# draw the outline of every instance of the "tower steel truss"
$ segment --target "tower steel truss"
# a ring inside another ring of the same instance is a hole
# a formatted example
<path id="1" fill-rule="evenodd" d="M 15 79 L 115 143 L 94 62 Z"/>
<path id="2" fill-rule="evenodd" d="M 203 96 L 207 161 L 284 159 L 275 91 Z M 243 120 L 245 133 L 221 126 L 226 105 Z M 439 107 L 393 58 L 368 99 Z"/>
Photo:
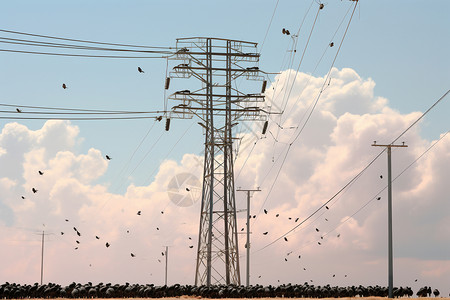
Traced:
<path id="1" fill-rule="evenodd" d="M 239 253 L 238 248 L 233 161 L 233 127 L 241 121 L 267 120 L 267 113 L 260 107 L 264 99 L 264 93 L 243 93 L 236 88 L 235 80 L 241 77 L 251 80 L 264 80 L 257 65 L 260 56 L 257 52 L 256 43 L 216 38 L 197 37 L 177 39 L 177 52 L 171 59 L 182 63 L 175 65 L 170 73 L 169 78 L 190 78 L 201 82 L 201 86 L 195 90 L 181 90 L 169 95 L 168 100 L 177 104 L 172 106 L 169 118 L 189 118 L 198 117 L 205 134 L 205 142 L 203 180 L 195 281 L 195 285 L 228 284 L 240 285 Z"/>

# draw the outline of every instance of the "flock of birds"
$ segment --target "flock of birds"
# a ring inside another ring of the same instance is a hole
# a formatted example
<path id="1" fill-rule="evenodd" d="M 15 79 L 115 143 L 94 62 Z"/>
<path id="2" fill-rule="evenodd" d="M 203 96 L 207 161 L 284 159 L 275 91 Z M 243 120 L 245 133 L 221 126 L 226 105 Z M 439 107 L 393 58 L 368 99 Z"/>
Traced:
<path id="1" fill-rule="evenodd" d="M 94 285 L 90 282 L 83 284 L 73 282 L 66 286 L 52 283 L 41 285 L 37 283 L 33 285 L 22 285 L 8 282 L 0 286 L 0 299 L 9 299 L 40 298 L 50 299 L 63 298 L 176 298 L 183 297 L 212 298 L 302 298 L 377 297 L 388 297 L 388 288 L 379 286 L 354 286 L 342 287 L 326 285 L 321 287 L 307 284 L 285 284 L 277 286 L 268 286 L 256 285 L 247 287 L 243 286 L 229 285 L 198 286 L 177 284 L 170 286 L 156 286 L 152 284 L 121 284 L 101 283 Z M 410 297 L 415 295 L 410 287 L 394 287 L 393 292 L 394 297 Z M 424 286 L 415 294 L 419 297 L 431 297 L 431 287 Z M 433 292 L 435 297 L 439 297 L 439 292 L 436 288 Z"/>

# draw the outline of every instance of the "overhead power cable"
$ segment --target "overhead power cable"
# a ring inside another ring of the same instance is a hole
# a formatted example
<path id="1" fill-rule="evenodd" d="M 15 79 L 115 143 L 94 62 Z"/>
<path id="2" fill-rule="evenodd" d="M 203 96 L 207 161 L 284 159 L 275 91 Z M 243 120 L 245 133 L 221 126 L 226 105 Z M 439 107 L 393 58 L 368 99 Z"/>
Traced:
<path id="1" fill-rule="evenodd" d="M 1 52 L 19 53 L 26 54 L 46 55 L 55 56 L 76 57 L 95 58 L 105 58 L 126 59 L 141 59 L 162 58 L 166 58 L 166 56 L 131 56 L 109 55 L 101 55 L 81 54 L 59 53 L 44 52 L 30 51 L 17 50 L 5 49 L 0 49 Z"/>
<path id="2" fill-rule="evenodd" d="M 115 46 L 129 47 L 140 48 L 163 49 L 173 49 L 175 48 L 169 47 L 150 46 L 140 45 L 125 44 L 117 43 L 111 43 L 94 41 L 86 40 L 75 39 L 58 37 L 46 35 L 35 34 L 22 32 L 14 31 L 10 30 L 0 29 L 0 32 L 3 32 L 13 34 L 23 35 L 37 37 L 51 39 L 63 40 L 68 41 L 85 43 L 94 44 L 106 45 Z"/>

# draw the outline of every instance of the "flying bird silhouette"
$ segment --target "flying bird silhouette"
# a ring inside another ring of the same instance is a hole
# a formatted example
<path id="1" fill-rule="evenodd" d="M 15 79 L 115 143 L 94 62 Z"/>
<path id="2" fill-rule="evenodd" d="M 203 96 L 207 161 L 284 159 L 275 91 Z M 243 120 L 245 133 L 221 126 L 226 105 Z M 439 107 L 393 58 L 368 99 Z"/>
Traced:
<path id="1" fill-rule="evenodd" d="M 265 209 L 264 208 L 264 213 L 267 214 L 269 212 Z"/>
<path id="2" fill-rule="evenodd" d="M 69 220 L 67 219 L 64 220 L 67 222 L 69 222 Z"/>
<path id="3" fill-rule="evenodd" d="M 38 192 L 39 191 L 34 188 L 32 188 L 32 192 L 35 193 L 36 193 Z"/>
<path id="4" fill-rule="evenodd" d="M 188 247 L 191 248 L 192 250 L 193 246 L 192 244 L 191 246 Z"/>
<path id="5" fill-rule="evenodd" d="M 76 227 L 73 227 L 74 231 L 77 231 Z"/>
<path id="6" fill-rule="evenodd" d="M 287 237 L 284 237 L 284 240 L 287 242 L 288 241 Z"/>
<path id="7" fill-rule="evenodd" d="M 95 236 L 96 239 L 101 239 L 97 236 Z"/>
<path id="8" fill-rule="evenodd" d="M 279 217 L 279 214 L 276 214 L 276 217 Z"/>
<path id="9" fill-rule="evenodd" d="M 80 243 L 77 239 L 76 242 L 77 244 L 81 244 Z"/>
<path id="10" fill-rule="evenodd" d="M 317 228 L 315 228 L 316 232 L 319 232 L 319 229 Z"/>
<path id="11" fill-rule="evenodd" d="M 382 177 L 384 176 L 380 175 L 380 179 L 384 178 Z"/>
<path id="12" fill-rule="evenodd" d="M 135 254 L 131 253 L 130 252 L 131 256 L 131 257 L 135 257 Z"/>
<path id="13" fill-rule="evenodd" d="M 269 232 L 264 232 L 263 235 L 267 235 L 268 233 Z"/>
<path id="14" fill-rule="evenodd" d="M 322 243 L 318 242 L 319 245 L 322 245 L 320 244 Z"/>
<path id="15" fill-rule="evenodd" d="M 16 107 L 16 111 L 19 113 L 23 112 L 22 111 L 21 109 L 17 108 Z"/>
<path id="16" fill-rule="evenodd" d="M 334 42 L 332 42 L 328 45 L 331 47 L 335 46 L 334 45 Z"/>
<path id="17" fill-rule="evenodd" d="M 140 66 L 139 68 L 138 66 L 138 72 L 141 73 L 145 73 Z"/>
<path id="18" fill-rule="evenodd" d="M 64 235 L 64 232 L 61 232 L 61 235 Z"/>
<path id="19" fill-rule="evenodd" d="M 78 236 L 81 236 L 80 232 L 78 231 L 76 232 Z"/>
<path id="20" fill-rule="evenodd" d="M 107 155 L 105 155 L 105 156 L 107 160 L 111 160 L 111 157 Z"/>
<path id="21" fill-rule="evenodd" d="M 325 206 L 328 211 L 329 207 L 327 206 Z"/>
<path id="22" fill-rule="evenodd" d="M 137 215 L 141 215 L 141 211 L 139 211 L 138 210 Z"/>
<path id="23" fill-rule="evenodd" d="M 79 247 L 75 247 L 74 250 L 77 250 L 78 248 Z"/>
<path id="24" fill-rule="evenodd" d="M 381 200 L 381 197 L 377 197 L 376 200 Z"/>
<path id="25" fill-rule="evenodd" d="M 163 116 L 158 116 L 157 118 L 156 116 L 156 121 L 160 122 L 162 120 Z"/>
<path id="26" fill-rule="evenodd" d="M 45 173 L 43 172 L 39 170 L 39 172 L 38 170 L 39 175 L 43 175 Z"/>
<path id="27" fill-rule="evenodd" d="M 105 245 L 107 248 L 110 247 L 110 245 L 107 241 Z"/>
<path id="28" fill-rule="evenodd" d="M 62 87 L 63 89 L 67 89 L 67 85 L 64 83 L 63 82 Z"/>
<path id="29" fill-rule="evenodd" d="M 188 191 L 189 193 L 190 189 L 186 187 L 186 191 Z"/>
<path id="30" fill-rule="evenodd" d="M 23 196 L 20 197 L 23 199 L 25 199 L 25 197 Z"/>

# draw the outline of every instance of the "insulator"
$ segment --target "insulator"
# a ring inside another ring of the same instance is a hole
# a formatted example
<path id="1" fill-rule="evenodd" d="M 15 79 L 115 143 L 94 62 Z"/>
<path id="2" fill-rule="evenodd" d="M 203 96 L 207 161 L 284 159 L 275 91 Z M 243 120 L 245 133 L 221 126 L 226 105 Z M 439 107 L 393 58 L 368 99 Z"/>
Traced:
<path id="1" fill-rule="evenodd" d="M 167 77 L 165 83 L 165 89 L 168 90 L 169 89 L 170 81 L 170 77 Z"/>
<path id="2" fill-rule="evenodd" d="M 168 118 L 166 119 L 165 130 L 168 131 L 169 131 L 170 125 L 170 118 Z"/>
<path id="3" fill-rule="evenodd" d="M 264 93 L 266 89 L 267 83 L 266 79 L 265 81 L 264 79 L 262 86 L 261 93 Z"/>
<path id="4" fill-rule="evenodd" d="M 265 121 L 264 125 L 263 126 L 262 134 L 264 135 L 266 133 L 268 125 L 268 121 Z"/>

